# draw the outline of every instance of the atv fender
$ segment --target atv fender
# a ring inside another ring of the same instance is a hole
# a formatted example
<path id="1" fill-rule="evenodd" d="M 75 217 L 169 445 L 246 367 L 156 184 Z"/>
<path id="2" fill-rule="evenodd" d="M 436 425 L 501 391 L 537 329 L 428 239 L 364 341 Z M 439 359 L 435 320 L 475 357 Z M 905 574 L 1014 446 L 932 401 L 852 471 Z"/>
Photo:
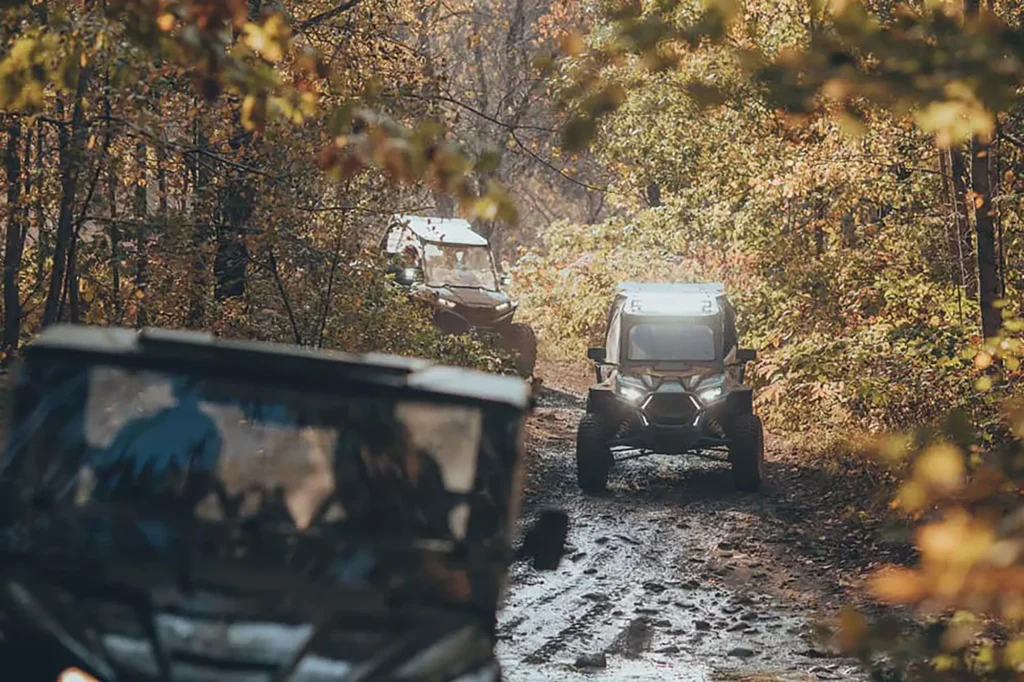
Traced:
<path id="1" fill-rule="evenodd" d="M 729 414 L 733 417 L 744 414 L 751 414 L 753 411 L 752 388 L 748 387 L 741 387 L 729 393 L 727 397 L 727 409 Z"/>
<path id="2" fill-rule="evenodd" d="M 615 408 L 615 395 L 610 384 L 599 384 L 589 388 L 588 392 L 586 410 L 587 414 L 610 414 Z"/>

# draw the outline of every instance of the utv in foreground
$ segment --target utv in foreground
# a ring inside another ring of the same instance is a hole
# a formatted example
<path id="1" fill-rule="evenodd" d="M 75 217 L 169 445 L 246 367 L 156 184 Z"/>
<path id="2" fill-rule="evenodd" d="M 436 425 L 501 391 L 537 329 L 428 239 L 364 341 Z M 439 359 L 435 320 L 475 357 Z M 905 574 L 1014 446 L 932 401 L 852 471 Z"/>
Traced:
<path id="1" fill-rule="evenodd" d="M 529 394 L 523 381 L 385 356 L 356 356 L 278 346 L 220 341 L 201 334 L 66 326 L 51 328 L 27 349 L 15 382 L 12 426 L 0 470 L 0 660 L 18 679 L 120 682 L 247 680 L 315 681 L 420 680 L 495 681 L 500 677 L 493 651 L 495 612 L 513 550 L 509 543 L 519 501 L 520 433 Z M 565 516 L 554 512 L 544 515 L 521 549 L 539 569 L 557 566 L 565 542 Z"/>
<path id="2" fill-rule="evenodd" d="M 536 363 L 537 343 L 532 327 L 513 321 L 518 304 L 501 290 L 508 280 L 498 275 L 487 239 L 472 230 L 466 220 L 413 216 L 395 216 L 384 238 L 384 249 L 396 282 L 432 307 L 434 323 L 443 332 L 449 334 L 464 334 L 476 330 L 494 332 L 502 339 L 506 347 L 517 352 L 517 369 L 522 376 L 531 377 Z"/>
<path id="3" fill-rule="evenodd" d="M 744 385 L 744 364 L 755 359 L 756 351 L 738 348 L 734 311 L 720 284 L 644 284 L 622 283 L 608 314 L 604 347 L 591 348 L 587 354 L 594 363 L 597 383 L 589 389 L 586 413 L 578 427 L 576 450 L 578 481 L 583 491 L 593 494 L 604 489 L 613 463 L 651 454 L 712 456 L 726 452 L 737 489 L 755 492 L 761 484 L 764 455 L 763 429 L 760 419 L 753 411 L 751 387 Z"/>

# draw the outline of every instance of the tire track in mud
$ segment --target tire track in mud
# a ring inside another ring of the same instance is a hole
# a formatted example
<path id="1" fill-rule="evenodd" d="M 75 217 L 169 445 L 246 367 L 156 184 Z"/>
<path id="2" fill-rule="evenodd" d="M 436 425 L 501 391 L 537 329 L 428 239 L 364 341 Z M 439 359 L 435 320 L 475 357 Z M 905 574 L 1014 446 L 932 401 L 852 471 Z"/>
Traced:
<path id="1" fill-rule="evenodd" d="M 572 619 L 569 625 L 563 628 L 553 637 L 523 658 L 523 662 L 527 664 L 541 664 L 547 662 L 556 654 L 563 650 L 568 642 L 583 635 L 592 624 L 606 614 L 612 608 L 608 602 L 599 602 L 578 617 Z"/>
<path id="2" fill-rule="evenodd" d="M 814 593 L 808 577 L 800 569 L 803 559 L 789 556 L 785 522 L 775 511 L 771 497 L 735 494 L 727 466 L 664 458 L 649 458 L 616 466 L 607 495 L 584 498 L 576 488 L 571 439 L 558 433 L 532 449 L 526 517 L 545 507 L 561 507 L 570 513 L 569 547 L 561 567 L 552 573 L 538 573 L 521 564 L 513 567 L 499 625 L 499 655 L 507 682 L 548 679 L 650 680 L 655 679 L 704 680 L 739 675 L 815 680 L 862 679 L 854 663 L 834 658 L 810 637 L 810 619 L 814 605 L 794 598 L 783 586 L 806 583 L 801 594 Z M 562 395 L 538 409 L 546 424 L 560 420 L 573 425 L 582 413 L 578 400 Z"/>

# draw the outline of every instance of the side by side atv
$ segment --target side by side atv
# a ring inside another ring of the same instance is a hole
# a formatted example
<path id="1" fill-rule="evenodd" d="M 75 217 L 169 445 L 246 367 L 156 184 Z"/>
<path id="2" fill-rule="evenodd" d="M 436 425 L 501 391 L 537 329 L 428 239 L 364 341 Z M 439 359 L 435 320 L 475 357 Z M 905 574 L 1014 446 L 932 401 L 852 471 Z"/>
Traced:
<path id="1" fill-rule="evenodd" d="M 589 389 L 586 412 L 578 427 L 576 450 L 578 481 L 584 493 L 602 492 L 614 463 L 651 454 L 714 456 L 726 452 L 738 490 L 753 492 L 761 486 L 764 455 L 763 427 L 760 418 L 753 412 L 752 389 L 744 383 L 744 364 L 757 358 L 754 350 L 738 348 L 734 310 L 720 284 L 646 284 L 622 283 L 608 314 L 604 347 L 590 348 L 588 358 L 594 362 L 597 383 Z"/>
<path id="2" fill-rule="evenodd" d="M 564 548 L 568 519 L 558 511 L 546 511 L 513 549 L 520 494 L 522 430 L 530 393 L 522 380 L 382 355 L 359 356 L 286 346 L 220 340 L 201 333 L 53 325 L 25 349 L 15 377 L 10 429 L 0 467 L 0 658 L 18 679 L 101 682 L 211 682 L 217 680 L 498 682 L 501 674 L 494 651 L 496 614 L 510 561 L 528 559 L 538 571 L 557 568 Z"/>
<path id="3" fill-rule="evenodd" d="M 531 327 L 513 320 L 518 304 L 501 290 L 508 282 L 506 277 L 499 276 L 486 238 L 472 230 L 466 220 L 404 216 L 395 216 L 384 238 L 384 250 L 396 282 L 409 290 L 411 294 L 432 307 L 434 324 L 443 332 L 449 334 L 462 334 L 477 330 L 494 332 L 502 339 L 506 347 L 517 352 L 517 370 L 524 378 L 533 375 L 537 353 L 537 339 Z"/>

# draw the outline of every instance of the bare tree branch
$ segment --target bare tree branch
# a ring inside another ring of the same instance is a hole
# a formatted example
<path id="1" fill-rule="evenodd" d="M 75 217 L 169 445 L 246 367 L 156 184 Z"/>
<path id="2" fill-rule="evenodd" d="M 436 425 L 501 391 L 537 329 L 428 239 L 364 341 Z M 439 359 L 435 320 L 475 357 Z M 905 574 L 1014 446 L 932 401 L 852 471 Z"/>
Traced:
<path id="1" fill-rule="evenodd" d="M 331 19 L 355 7 L 360 4 L 361 0 L 348 0 L 334 7 L 319 13 L 297 24 L 296 32 L 303 32 L 315 26 Z"/>
<path id="2" fill-rule="evenodd" d="M 602 187 L 581 181 L 571 176 L 565 171 L 531 150 L 519 139 L 514 130 L 510 130 L 509 134 L 517 146 L 545 167 L 553 171 L 565 179 L 587 190 L 612 194 L 617 194 L 607 187 Z"/>

